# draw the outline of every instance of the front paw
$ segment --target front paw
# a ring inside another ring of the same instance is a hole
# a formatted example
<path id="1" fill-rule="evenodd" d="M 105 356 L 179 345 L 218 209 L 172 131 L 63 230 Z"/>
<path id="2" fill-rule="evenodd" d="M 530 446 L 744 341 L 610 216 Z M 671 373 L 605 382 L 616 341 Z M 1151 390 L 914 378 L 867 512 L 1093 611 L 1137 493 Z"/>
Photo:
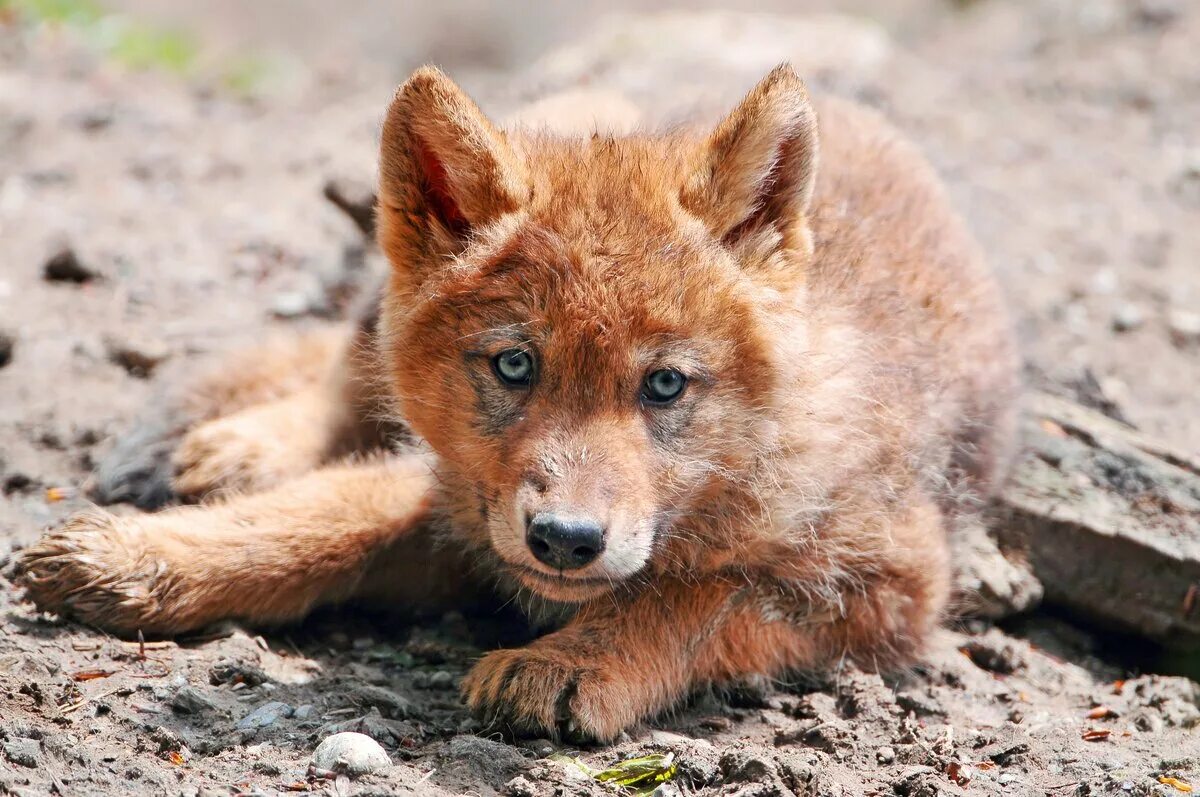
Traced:
<path id="1" fill-rule="evenodd" d="M 610 657 L 589 655 L 554 644 L 548 638 L 523 648 L 495 651 L 485 656 L 469 673 L 463 683 L 464 697 L 472 710 L 490 724 L 521 734 L 542 734 L 579 741 L 609 742 L 653 709 L 637 699 L 648 674 L 622 669 L 621 663 Z"/>
<path id="2" fill-rule="evenodd" d="M 149 633 L 158 632 L 161 598 L 169 580 L 164 578 L 165 565 L 154 556 L 143 533 L 134 523 L 99 511 L 76 516 L 62 528 L 49 534 L 19 554 L 17 565 L 20 583 L 25 587 L 27 595 L 41 610 L 72 617 L 123 636 L 131 636 L 142 630 Z"/>

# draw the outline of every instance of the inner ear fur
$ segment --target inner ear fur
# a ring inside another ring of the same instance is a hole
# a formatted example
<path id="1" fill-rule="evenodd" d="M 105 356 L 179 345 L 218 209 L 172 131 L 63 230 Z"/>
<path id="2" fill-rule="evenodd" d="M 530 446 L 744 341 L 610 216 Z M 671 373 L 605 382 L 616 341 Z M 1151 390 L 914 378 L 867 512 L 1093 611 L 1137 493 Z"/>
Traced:
<path id="1" fill-rule="evenodd" d="M 786 63 L 770 72 L 700 145 L 681 193 L 681 202 L 685 209 L 702 220 L 714 236 L 734 247 L 746 236 L 769 232 L 786 244 L 806 246 L 807 230 L 804 215 L 810 203 L 815 183 L 819 147 L 816 116 L 804 83 Z M 803 241 L 788 241 L 798 232 Z"/>
<path id="2" fill-rule="evenodd" d="M 418 271 L 459 253 L 474 230 L 520 208 L 528 199 L 531 185 L 527 168 L 509 145 L 503 132 L 491 123 L 474 102 L 458 86 L 437 68 L 425 67 L 416 71 L 397 91 L 388 110 L 382 130 L 378 208 L 380 246 L 397 269 Z"/>

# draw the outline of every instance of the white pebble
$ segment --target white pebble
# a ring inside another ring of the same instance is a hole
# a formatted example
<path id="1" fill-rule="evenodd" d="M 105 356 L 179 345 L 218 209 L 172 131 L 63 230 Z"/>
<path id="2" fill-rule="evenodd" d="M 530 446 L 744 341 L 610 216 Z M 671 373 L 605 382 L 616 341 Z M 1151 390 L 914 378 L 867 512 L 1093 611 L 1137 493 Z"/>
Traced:
<path id="1" fill-rule="evenodd" d="M 387 753 L 374 739 L 361 733 L 349 732 L 341 732 L 328 737 L 319 744 L 312 756 L 312 765 L 317 769 L 341 773 L 354 777 L 372 773 L 390 767 L 392 763 Z"/>

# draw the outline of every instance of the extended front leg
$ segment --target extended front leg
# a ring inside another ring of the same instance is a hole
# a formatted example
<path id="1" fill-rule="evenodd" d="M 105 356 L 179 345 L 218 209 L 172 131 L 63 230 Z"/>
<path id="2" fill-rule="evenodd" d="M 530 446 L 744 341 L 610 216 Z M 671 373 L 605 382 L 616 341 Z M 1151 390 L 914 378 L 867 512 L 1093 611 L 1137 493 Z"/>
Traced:
<path id="1" fill-rule="evenodd" d="M 497 651 L 485 656 L 468 676 L 463 688 L 469 704 L 486 718 L 521 732 L 559 734 L 608 741 L 631 725 L 672 706 L 697 687 L 755 675 L 778 676 L 789 671 L 825 667 L 847 659 L 869 668 L 887 668 L 909 659 L 936 622 L 946 599 L 948 565 L 936 510 L 927 506 L 918 508 L 899 525 L 858 538 L 875 540 L 866 550 L 838 551 L 835 538 L 794 562 L 780 562 L 755 570 L 739 569 L 693 579 L 661 578 L 632 596 L 608 596 L 585 605 L 567 626 L 523 648 Z M 841 580 L 829 576 L 840 567 Z"/>
<path id="2" fill-rule="evenodd" d="M 156 514 L 119 517 L 98 511 L 79 516 L 21 553 L 19 564 L 29 596 L 44 610 L 69 615 L 119 634 L 169 635 L 193 630 L 226 618 L 268 625 L 299 619 L 318 606 L 352 599 L 364 592 L 390 599 L 399 608 L 415 608 L 449 594 L 464 572 L 453 551 L 435 546 L 427 525 L 434 478 L 427 462 L 414 456 L 323 469 L 274 489 L 208 506 L 179 508 Z M 394 568 L 389 595 L 380 596 L 378 570 Z"/>

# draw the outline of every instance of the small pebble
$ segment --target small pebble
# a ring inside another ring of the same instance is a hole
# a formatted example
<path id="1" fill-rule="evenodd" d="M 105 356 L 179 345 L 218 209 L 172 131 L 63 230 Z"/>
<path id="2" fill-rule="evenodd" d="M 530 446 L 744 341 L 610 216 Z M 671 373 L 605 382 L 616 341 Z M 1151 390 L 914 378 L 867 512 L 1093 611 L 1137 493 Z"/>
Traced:
<path id="1" fill-rule="evenodd" d="M 291 717 L 295 710 L 288 704 L 277 701 L 272 701 L 261 706 L 251 712 L 237 723 L 237 728 L 242 731 L 255 732 L 272 725 L 281 719 Z"/>
<path id="2" fill-rule="evenodd" d="M 534 785 L 524 776 L 518 775 L 506 784 L 503 793 L 512 797 L 533 797 L 536 793 Z"/>
<path id="3" fill-rule="evenodd" d="M 1140 307 L 1132 303 L 1121 303 L 1114 311 L 1111 324 L 1114 331 L 1119 332 L 1128 332 L 1140 328 L 1145 323 L 1145 316 Z"/>
<path id="4" fill-rule="evenodd" d="M 391 766 L 392 762 L 382 747 L 373 739 L 363 734 L 351 732 L 341 732 L 328 737 L 319 744 L 312 756 L 312 766 L 317 769 L 357 777 L 379 771 Z"/>
<path id="5" fill-rule="evenodd" d="M 1167 322 L 1171 337 L 1174 343 L 1179 346 L 1200 343 L 1200 313 L 1178 309 L 1168 312 Z"/>
<path id="6" fill-rule="evenodd" d="M 292 718 L 301 721 L 317 718 L 317 711 L 315 706 L 311 704 L 305 704 L 296 708 Z"/>
<path id="7" fill-rule="evenodd" d="M 885 765 L 894 762 L 895 758 L 895 750 L 890 746 L 882 746 L 876 750 L 876 756 L 878 763 Z"/>
<path id="8" fill-rule="evenodd" d="M 195 688 L 189 685 L 184 685 L 177 690 L 171 700 L 171 707 L 179 713 L 190 714 L 197 714 L 216 709 L 216 705 L 206 696 Z"/>
<path id="9" fill-rule="evenodd" d="M 43 265 L 43 276 L 47 281 L 68 282 L 79 284 L 89 282 L 97 278 L 99 274 L 81 262 L 73 249 L 69 246 L 64 245 L 52 254 Z"/>
<path id="10" fill-rule="evenodd" d="M 311 297 L 304 292 L 296 291 L 278 293 L 271 302 L 271 311 L 274 316 L 284 319 L 300 317 L 310 312 L 312 308 Z"/>

